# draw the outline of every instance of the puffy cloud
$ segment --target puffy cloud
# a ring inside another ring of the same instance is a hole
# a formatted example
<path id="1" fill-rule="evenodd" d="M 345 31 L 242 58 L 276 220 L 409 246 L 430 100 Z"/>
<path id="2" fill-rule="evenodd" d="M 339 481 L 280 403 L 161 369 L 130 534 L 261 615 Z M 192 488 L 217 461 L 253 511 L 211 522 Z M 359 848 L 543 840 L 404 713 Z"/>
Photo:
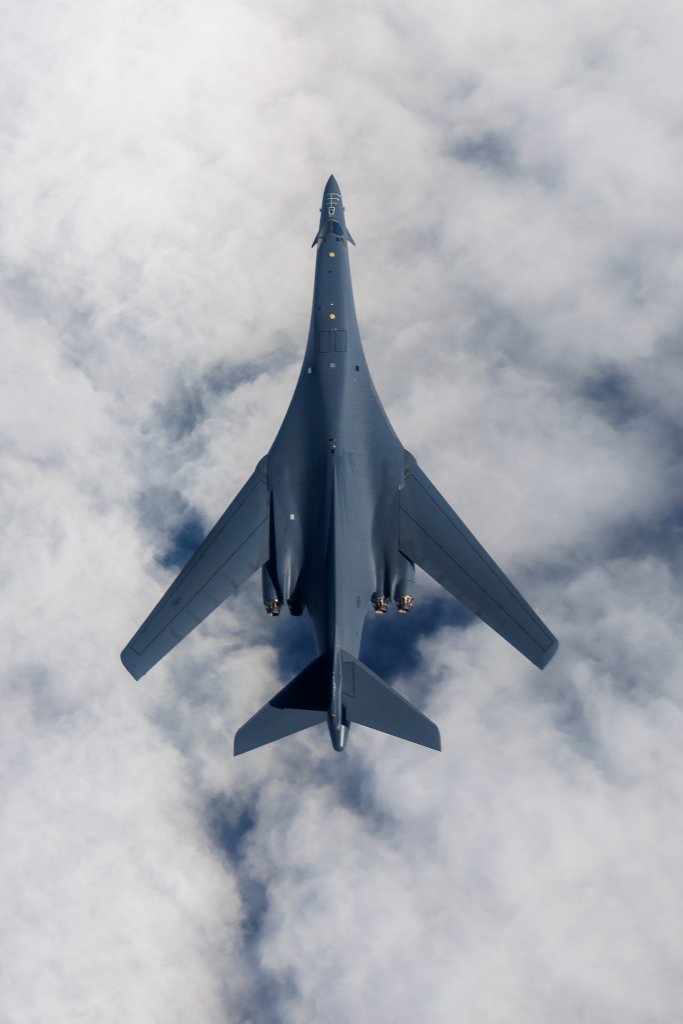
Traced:
<path id="1" fill-rule="evenodd" d="M 281 11 L 270 4 L 60 4 L 33 1 L 5 17 L 2 43 L 0 274 L 3 337 L 1 623 L 4 658 L 2 749 L 4 1014 L 9 1021 L 306 1020 L 562 1021 L 673 1020 L 679 1007 L 681 730 L 680 452 L 680 147 L 675 103 L 681 14 L 676 4 L 501 3 L 347 4 L 328 11 L 302 0 Z M 233 761 L 231 735 L 309 656 L 301 622 L 265 622 L 253 582 L 137 686 L 118 664 L 118 652 L 154 602 L 199 530 L 211 525 L 269 446 L 289 400 L 308 324 L 313 239 L 320 188 L 332 170 L 345 190 L 358 313 L 375 382 L 402 441 L 560 636 L 561 652 L 542 676 L 423 581 L 409 656 L 394 623 L 373 623 L 367 658 L 439 722 L 445 750 L 440 756 L 355 727 L 345 758 L 333 755 L 323 728 Z"/>

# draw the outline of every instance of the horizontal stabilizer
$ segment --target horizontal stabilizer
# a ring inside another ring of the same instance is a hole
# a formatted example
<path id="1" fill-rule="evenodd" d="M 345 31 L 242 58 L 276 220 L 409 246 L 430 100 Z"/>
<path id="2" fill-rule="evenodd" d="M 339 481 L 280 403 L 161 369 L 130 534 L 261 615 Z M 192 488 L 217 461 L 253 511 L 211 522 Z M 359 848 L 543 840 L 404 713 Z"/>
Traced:
<path id="1" fill-rule="evenodd" d="M 439 730 L 434 723 L 367 667 L 347 652 L 342 652 L 343 702 L 346 720 L 437 750 L 441 749 Z"/>
<path id="2" fill-rule="evenodd" d="M 330 655 L 324 654 L 312 662 L 237 731 L 234 742 L 234 754 L 238 755 L 325 721 L 330 702 Z"/>

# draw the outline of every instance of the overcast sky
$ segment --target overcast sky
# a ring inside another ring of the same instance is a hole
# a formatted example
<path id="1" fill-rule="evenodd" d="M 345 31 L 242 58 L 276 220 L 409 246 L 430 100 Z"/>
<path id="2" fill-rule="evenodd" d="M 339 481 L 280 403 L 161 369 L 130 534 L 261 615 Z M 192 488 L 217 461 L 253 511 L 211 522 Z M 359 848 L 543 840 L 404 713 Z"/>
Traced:
<path id="1" fill-rule="evenodd" d="M 435 0 L 371 3 L 84 0 L 2 3 L 0 97 L 1 595 L 0 1018 L 8 1024 L 296 1024 L 316 1020 L 339 1024 L 669 1024 L 683 1018 L 682 715 L 683 653 L 683 361 L 681 357 L 683 9 L 677 0 Z M 290 399 L 307 336 L 320 191 L 331 172 L 344 190 L 358 318 L 373 379 L 401 440 L 561 640 L 558 656 L 542 674 L 422 576 L 414 615 L 373 623 L 365 658 L 440 725 L 441 755 L 356 727 L 341 758 L 322 727 L 233 760 L 234 731 L 311 657 L 305 629 L 287 616 L 268 621 L 254 581 L 138 684 L 120 666 L 119 651 L 270 445 Z"/>

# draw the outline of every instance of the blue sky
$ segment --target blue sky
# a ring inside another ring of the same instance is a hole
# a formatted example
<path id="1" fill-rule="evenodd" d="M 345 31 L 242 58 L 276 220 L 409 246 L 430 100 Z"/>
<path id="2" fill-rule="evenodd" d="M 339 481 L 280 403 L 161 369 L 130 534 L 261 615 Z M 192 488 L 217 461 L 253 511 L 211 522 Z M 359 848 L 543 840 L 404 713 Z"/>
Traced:
<path id="1" fill-rule="evenodd" d="M 2 327 L 0 621 L 2 641 L 2 1019 L 14 1022 L 326 1022 L 642 1024 L 679 1019 L 683 1009 L 681 840 L 683 648 L 681 574 L 682 443 L 680 43 L 683 15 L 674 2 L 542 0 L 343 4 L 151 3 L 30 2 L 4 12 L 0 109 L 0 318 Z M 441 727 L 441 755 L 357 728 L 342 759 L 320 728 L 233 760 L 233 733 L 309 656 L 300 623 L 266 620 L 255 580 L 137 685 L 119 664 L 118 653 L 171 580 L 183 552 L 219 516 L 271 443 L 290 399 L 308 328 L 320 191 L 331 172 L 344 189 L 358 318 L 373 379 L 399 437 L 561 640 L 560 653 L 543 674 L 450 602 L 423 576 L 414 615 L 371 625 L 374 662 Z"/>

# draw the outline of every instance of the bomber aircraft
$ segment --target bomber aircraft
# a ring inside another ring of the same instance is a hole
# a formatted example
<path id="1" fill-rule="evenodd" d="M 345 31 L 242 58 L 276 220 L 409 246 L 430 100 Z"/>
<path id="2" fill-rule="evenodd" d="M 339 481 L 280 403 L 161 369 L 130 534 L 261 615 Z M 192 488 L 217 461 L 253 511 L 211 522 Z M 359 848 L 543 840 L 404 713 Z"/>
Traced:
<path id="1" fill-rule="evenodd" d="M 319 228 L 312 245 L 317 247 L 312 315 L 302 368 L 289 408 L 271 449 L 122 652 L 123 665 L 138 680 L 260 568 L 265 612 L 276 617 L 285 605 L 294 616 L 308 611 L 314 632 L 317 657 L 235 733 L 234 753 L 238 755 L 326 720 L 335 751 L 343 751 L 352 722 L 440 750 L 438 727 L 358 659 L 366 612 L 387 613 L 393 598 L 399 612 L 408 613 L 413 603 L 416 564 L 538 667 L 543 669 L 559 646 L 554 636 L 471 533 L 401 443 L 388 420 L 370 376 L 360 338 L 350 277 L 349 244 L 355 244 L 347 227 L 339 184 L 332 175 L 324 188 Z"/>

